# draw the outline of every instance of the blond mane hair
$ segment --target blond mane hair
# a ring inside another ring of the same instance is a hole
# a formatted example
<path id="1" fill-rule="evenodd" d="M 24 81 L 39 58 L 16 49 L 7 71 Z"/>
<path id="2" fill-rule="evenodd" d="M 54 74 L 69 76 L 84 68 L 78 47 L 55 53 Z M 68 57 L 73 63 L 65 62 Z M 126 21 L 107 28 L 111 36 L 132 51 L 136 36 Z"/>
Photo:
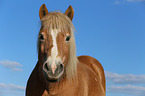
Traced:
<path id="1" fill-rule="evenodd" d="M 73 25 L 71 20 L 70 20 L 68 16 L 64 15 L 63 13 L 57 12 L 50 12 L 48 15 L 43 18 L 42 17 L 41 23 L 41 27 L 46 28 L 47 28 L 48 31 L 52 29 L 60 29 L 61 31 L 62 32 L 66 32 L 63 30 L 67 30 L 69 31 L 71 36 L 70 43 L 70 54 L 69 58 L 68 63 L 66 66 L 66 77 L 67 79 L 71 79 L 75 77 L 77 70 L 77 66 L 78 60 L 76 56 L 76 47 L 75 43 L 74 34 L 75 29 Z"/>

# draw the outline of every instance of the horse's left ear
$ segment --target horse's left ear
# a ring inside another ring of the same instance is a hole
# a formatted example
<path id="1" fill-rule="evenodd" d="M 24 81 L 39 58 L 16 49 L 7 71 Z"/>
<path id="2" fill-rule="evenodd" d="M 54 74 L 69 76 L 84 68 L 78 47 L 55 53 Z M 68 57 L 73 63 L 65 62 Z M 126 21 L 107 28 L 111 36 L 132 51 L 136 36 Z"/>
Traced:
<path id="1" fill-rule="evenodd" d="M 47 9 L 45 4 L 41 5 L 41 6 L 39 10 L 39 14 L 40 20 L 44 17 L 49 14 L 49 13 Z"/>
<path id="2" fill-rule="evenodd" d="M 72 22 L 72 20 L 74 15 L 74 11 L 71 5 L 70 5 L 64 14 L 68 16 Z"/>

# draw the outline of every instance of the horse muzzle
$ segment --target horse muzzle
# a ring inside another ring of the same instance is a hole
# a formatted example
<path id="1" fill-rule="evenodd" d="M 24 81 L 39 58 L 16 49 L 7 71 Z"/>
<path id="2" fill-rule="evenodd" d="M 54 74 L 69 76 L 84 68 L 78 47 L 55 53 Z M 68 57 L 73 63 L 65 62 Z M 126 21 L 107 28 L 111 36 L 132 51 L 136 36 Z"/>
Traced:
<path id="1" fill-rule="evenodd" d="M 43 69 L 42 69 L 45 77 L 48 81 L 53 82 L 58 81 L 63 74 L 64 72 L 64 65 L 61 63 L 54 64 L 56 63 L 49 64 L 48 62 L 47 62 L 43 64 Z"/>

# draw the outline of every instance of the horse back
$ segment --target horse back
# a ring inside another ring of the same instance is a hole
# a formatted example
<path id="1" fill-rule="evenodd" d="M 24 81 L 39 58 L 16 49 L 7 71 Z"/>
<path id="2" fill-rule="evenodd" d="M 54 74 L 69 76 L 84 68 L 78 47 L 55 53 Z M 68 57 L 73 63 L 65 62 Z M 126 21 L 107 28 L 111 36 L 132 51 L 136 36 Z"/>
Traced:
<path id="1" fill-rule="evenodd" d="M 104 70 L 100 62 L 94 58 L 89 56 L 86 56 L 82 55 L 84 56 L 79 56 L 78 59 L 80 62 L 90 67 L 96 74 L 99 79 L 99 80 L 101 84 L 104 89 L 105 92 L 106 90 L 106 85 L 105 87 L 106 84 Z"/>

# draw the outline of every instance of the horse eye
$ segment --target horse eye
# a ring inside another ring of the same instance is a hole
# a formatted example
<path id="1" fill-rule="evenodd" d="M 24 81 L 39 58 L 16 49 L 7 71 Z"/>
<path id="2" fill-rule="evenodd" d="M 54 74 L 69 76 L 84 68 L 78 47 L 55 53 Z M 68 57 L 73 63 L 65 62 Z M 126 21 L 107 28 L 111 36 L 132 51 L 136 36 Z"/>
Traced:
<path id="1" fill-rule="evenodd" d="M 40 34 L 39 37 L 40 40 L 44 40 L 44 38 L 43 34 Z"/>
<path id="2" fill-rule="evenodd" d="M 69 41 L 71 37 L 69 36 L 67 36 L 66 39 L 66 41 Z"/>

